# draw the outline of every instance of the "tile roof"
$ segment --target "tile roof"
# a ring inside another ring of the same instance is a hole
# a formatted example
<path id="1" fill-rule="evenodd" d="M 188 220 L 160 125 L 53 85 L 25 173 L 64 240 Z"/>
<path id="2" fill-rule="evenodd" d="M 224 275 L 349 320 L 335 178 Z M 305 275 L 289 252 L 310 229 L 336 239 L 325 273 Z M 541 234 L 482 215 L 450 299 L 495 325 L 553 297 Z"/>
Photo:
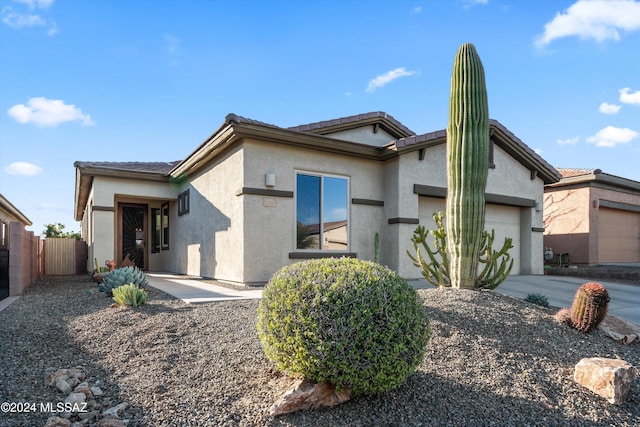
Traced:
<path id="1" fill-rule="evenodd" d="M 92 168 L 139 172 L 161 174 L 167 175 L 180 161 L 164 162 L 81 162 L 79 161 L 74 163 L 74 167 L 85 168 Z"/>
<path id="2" fill-rule="evenodd" d="M 576 176 L 585 175 L 598 174 L 602 172 L 600 169 L 575 168 L 557 168 L 563 178 Z"/>
<path id="3" fill-rule="evenodd" d="M 415 135 L 415 133 L 393 117 L 385 112 L 378 111 L 376 112 L 372 112 L 322 121 L 290 127 L 286 129 L 302 132 L 313 132 L 339 125 L 343 125 L 357 122 L 369 119 L 381 118 L 387 120 L 407 135 Z"/>

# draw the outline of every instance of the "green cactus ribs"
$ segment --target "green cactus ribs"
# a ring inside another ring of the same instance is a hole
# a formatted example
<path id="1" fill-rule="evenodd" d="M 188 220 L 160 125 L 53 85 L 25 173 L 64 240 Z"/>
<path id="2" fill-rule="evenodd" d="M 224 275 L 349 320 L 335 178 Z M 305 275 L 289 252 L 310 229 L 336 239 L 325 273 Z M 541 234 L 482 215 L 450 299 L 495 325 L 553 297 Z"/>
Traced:
<path id="1" fill-rule="evenodd" d="M 482 237 L 484 229 L 485 205 L 484 195 L 488 172 L 489 123 L 488 104 L 483 66 L 474 46 L 468 43 L 460 47 L 455 58 L 451 80 L 451 88 L 447 134 L 447 166 L 448 192 L 446 208 L 447 224 L 447 244 L 451 262 L 450 271 L 452 288 L 475 288 L 477 283 L 479 258 L 482 247 Z"/>

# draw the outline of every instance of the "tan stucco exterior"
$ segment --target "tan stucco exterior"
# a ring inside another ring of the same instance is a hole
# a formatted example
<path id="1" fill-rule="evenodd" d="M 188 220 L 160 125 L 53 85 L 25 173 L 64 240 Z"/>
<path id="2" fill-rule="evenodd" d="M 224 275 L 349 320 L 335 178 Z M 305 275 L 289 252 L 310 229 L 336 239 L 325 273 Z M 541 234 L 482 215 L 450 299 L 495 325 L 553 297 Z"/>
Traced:
<path id="1" fill-rule="evenodd" d="M 544 245 L 553 249 L 554 253 L 568 253 L 572 264 L 583 265 L 593 265 L 605 263 L 640 263 L 640 183 L 604 173 L 599 170 L 560 170 L 566 175 L 560 182 L 545 187 L 544 203 L 545 223 Z"/>
<path id="2" fill-rule="evenodd" d="M 409 130 L 388 116 L 375 113 L 339 121 L 339 125 L 313 125 L 284 129 L 232 115 L 221 127 L 186 159 L 164 172 L 148 175 L 125 173 L 127 164 L 118 173 L 104 176 L 98 164 L 77 163 L 76 216 L 83 215 L 83 236 L 89 239 L 90 258 L 109 259 L 118 254 L 118 203 L 147 204 L 149 211 L 169 202 L 170 245 L 157 254 L 149 254 L 148 268 L 248 284 L 265 282 L 282 266 L 307 258 L 331 256 L 353 256 L 363 259 L 374 259 L 374 236 L 379 233 L 381 262 L 410 279 L 422 277 L 405 252 L 412 249 L 411 238 L 417 224 L 430 225 L 432 210 L 444 206 L 447 185 L 445 140 L 443 132 L 414 137 Z M 496 124 L 499 136 L 495 138 L 494 158 L 495 168 L 489 170 L 487 189 L 487 224 L 496 229 L 498 242 L 507 236 L 514 238 L 515 273 L 542 274 L 542 202 L 544 181 L 552 182 L 557 173 L 500 125 Z M 296 249 L 296 177 L 298 173 L 342 178 L 348 182 L 347 222 L 324 233 L 326 250 Z M 188 190 L 190 205 L 187 213 L 178 215 L 178 196 Z M 515 157 L 501 148 L 503 144 L 515 153 Z"/>

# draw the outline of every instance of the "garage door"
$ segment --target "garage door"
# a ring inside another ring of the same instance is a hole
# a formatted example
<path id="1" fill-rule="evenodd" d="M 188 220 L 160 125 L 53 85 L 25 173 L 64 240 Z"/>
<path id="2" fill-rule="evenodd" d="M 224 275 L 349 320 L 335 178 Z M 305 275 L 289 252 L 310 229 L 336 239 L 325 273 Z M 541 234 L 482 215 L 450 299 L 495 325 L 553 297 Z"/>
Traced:
<path id="1" fill-rule="evenodd" d="M 611 262 L 615 263 L 640 262 L 640 213 L 615 209 L 601 207 L 599 210 L 598 229 L 598 263 L 604 263 Z"/>
<path id="2" fill-rule="evenodd" d="M 513 241 L 513 248 L 509 251 L 514 260 L 514 264 L 511 274 L 520 274 L 520 232 L 521 228 L 520 219 L 520 208 L 496 205 L 487 205 L 485 215 L 485 230 L 495 229 L 495 238 L 493 248 L 497 250 L 502 247 L 505 237 L 510 237 Z M 420 224 L 425 226 L 427 229 L 434 228 L 435 224 L 432 218 L 433 212 L 446 210 L 446 203 L 444 199 L 425 197 L 421 197 L 419 209 L 420 219 Z"/>

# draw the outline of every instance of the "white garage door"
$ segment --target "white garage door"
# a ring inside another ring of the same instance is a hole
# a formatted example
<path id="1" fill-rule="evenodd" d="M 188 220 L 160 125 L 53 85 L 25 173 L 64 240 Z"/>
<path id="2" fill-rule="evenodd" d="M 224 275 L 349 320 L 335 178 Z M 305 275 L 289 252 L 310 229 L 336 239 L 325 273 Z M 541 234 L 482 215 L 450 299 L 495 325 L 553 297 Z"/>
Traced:
<path id="1" fill-rule="evenodd" d="M 621 263 L 631 262 L 630 263 L 640 262 L 640 213 L 622 210 L 601 207 L 599 210 L 598 227 L 598 263 L 604 263 L 608 262 Z"/>
<path id="2" fill-rule="evenodd" d="M 520 219 L 520 208 L 496 205 L 487 205 L 485 216 L 485 230 L 495 229 L 494 251 L 500 249 L 506 236 L 512 238 L 513 248 L 509 251 L 514 261 L 514 265 L 510 274 L 520 274 L 520 232 L 521 228 Z M 446 203 L 444 199 L 425 197 L 421 197 L 419 206 L 420 224 L 425 226 L 427 229 L 434 228 L 435 224 L 432 218 L 433 213 L 437 211 L 445 212 L 446 208 Z"/>

